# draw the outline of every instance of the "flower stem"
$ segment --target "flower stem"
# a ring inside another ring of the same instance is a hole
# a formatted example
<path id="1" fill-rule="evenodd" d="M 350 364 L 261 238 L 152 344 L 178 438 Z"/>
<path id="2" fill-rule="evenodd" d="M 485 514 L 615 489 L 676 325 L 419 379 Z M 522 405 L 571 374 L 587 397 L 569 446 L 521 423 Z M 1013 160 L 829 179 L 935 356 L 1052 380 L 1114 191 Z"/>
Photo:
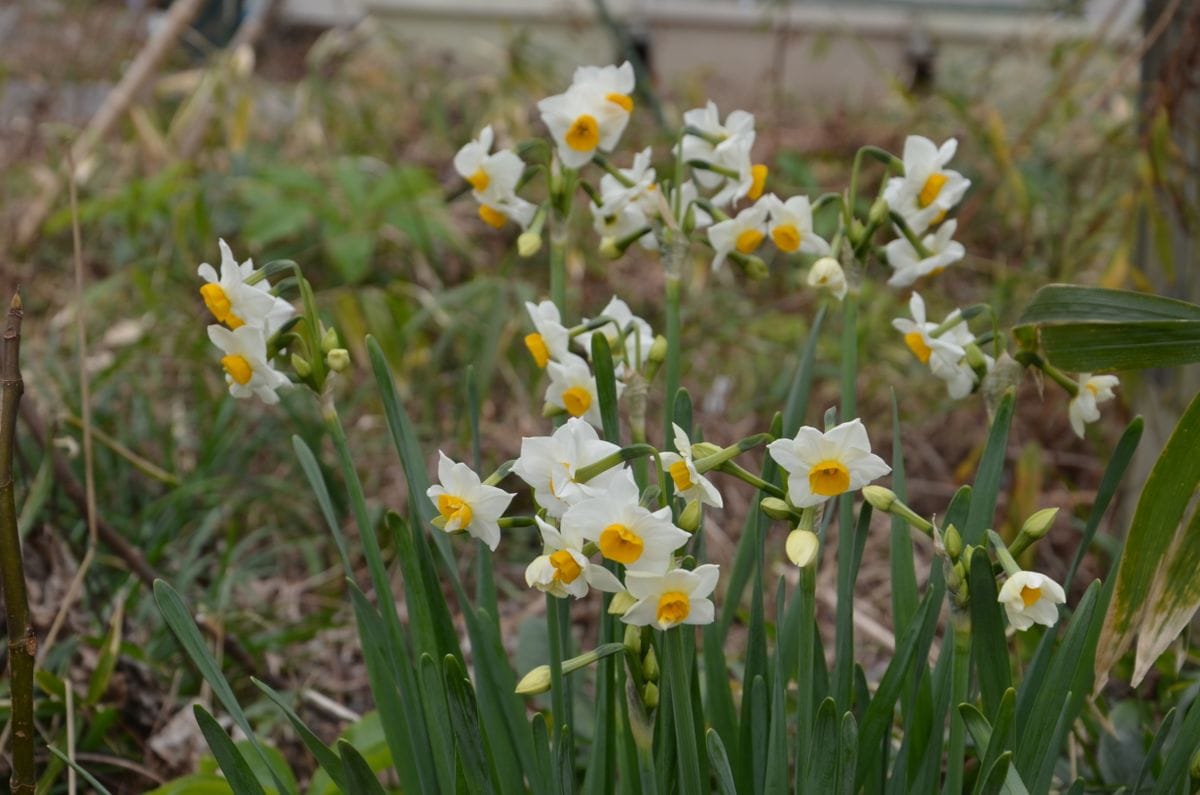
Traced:
<path id="1" fill-rule="evenodd" d="M 564 743 L 571 743 L 571 733 L 570 700 L 563 668 L 563 661 L 567 657 L 566 640 L 563 636 L 564 616 L 566 608 L 564 600 L 546 593 L 547 609 L 546 615 L 549 635 L 553 734 L 557 749 L 562 749 Z M 567 758 L 573 758 L 573 754 L 569 753 Z"/>
<path id="2" fill-rule="evenodd" d="M 23 382 L 19 366 L 20 328 L 23 315 L 19 293 L 12 298 L 3 337 L 3 355 L 0 367 L 0 563 L 9 640 L 8 648 L 12 710 L 12 772 L 9 783 L 12 794 L 31 795 L 35 792 L 37 781 L 34 753 L 36 731 L 33 719 L 33 681 L 37 640 L 31 625 L 16 512 L 13 475 L 13 462 L 18 405 L 23 391 Z"/>
<path id="3" fill-rule="evenodd" d="M 679 791 L 686 793 L 698 793 L 703 791 L 699 777 L 700 762 L 695 732 L 689 676 L 690 664 L 686 657 L 683 633 L 690 630 L 689 625 L 681 625 L 665 632 L 667 666 L 670 679 L 670 695 L 679 759 Z"/>
<path id="4" fill-rule="evenodd" d="M 970 673 L 970 655 L 971 637 L 969 617 L 964 613 L 956 613 L 953 620 L 954 632 L 954 655 L 952 659 L 951 704 L 956 705 L 967 701 Z M 957 709 L 951 709 L 946 781 L 942 792 L 948 795 L 962 793 L 962 787 L 965 743 L 965 724 Z"/>
<path id="5" fill-rule="evenodd" d="M 677 258 L 682 260 L 682 248 L 687 244 L 673 243 L 669 246 L 666 279 L 666 327 L 667 353 L 665 375 L 665 402 L 664 439 L 671 439 L 674 435 L 672 431 L 674 402 L 680 381 L 680 307 L 681 295 L 680 262 L 672 262 Z"/>
<path id="6" fill-rule="evenodd" d="M 813 684 L 815 677 L 813 668 L 814 636 L 816 629 L 815 586 L 816 577 L 815 566 L 800 568 L 799 579 L 801 614 L 799 620 L 797 723 L 797 748 L 802 749 L 797 761 L 797 776 L 795 792 L 800 792 L 808 778 L 808 770 L 811 763 L 810 755 L 802 751 L 811 747 L 813 723 Z M 805 509 L 805 515 L 812 516 L 812 509 Z"/>
<path id="7" fill-rule="evenodd" d="M 569 217 L 555 218 L 550 227 L 549 241 L 550 297 L 552 302 L 565 317 L 566 291 L 566 265 L 567 231 Z"/>

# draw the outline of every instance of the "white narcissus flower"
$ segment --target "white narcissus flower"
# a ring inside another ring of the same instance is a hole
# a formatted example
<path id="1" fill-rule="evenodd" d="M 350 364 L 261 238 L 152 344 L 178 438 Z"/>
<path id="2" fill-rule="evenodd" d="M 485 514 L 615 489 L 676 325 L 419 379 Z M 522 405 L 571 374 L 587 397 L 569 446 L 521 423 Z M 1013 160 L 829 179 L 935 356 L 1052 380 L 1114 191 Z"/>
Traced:
<path id="1" fill-rule="evenodd" d="M 479 203 L 479 216 L 486 223 L 496 228 L 502 228 L 510 218 L 524 229 L 531 222 L 536 210 L 535 206 L 517 196 L 515 190 L 524 169 L 524 163 L 514 151 L 500 150 L 494 153 L 490 152 L 494 139 L 493 129 L 488 125 L 480 133 L 479 138 L 464 145 L 456 154 L 453 161 L 455 169 L 472 187 L 474 196 Z"/>
<path id="2" fill-rule="evenodd" d="M 538 104 L 538 108 L 557 145 L 560 160 L 567 167 L 578 168 L 588 163 L 597 151 L 612 151 L 623 132 L 633 107 L 632 94 L 636 83 L 632 65 L 627 61 L 619 67 L 610 65 L 603 67 L 586 66 L 576 69 L 571 86 L 564 93 L 543 99 Z"/>
<path id="3" fill-rule="evenodd" d="M 223 353 L 220 361 L 225 373 L 230 392 L 236 398 L 256 396 L 266 404 L 276 404 L 279 398 L 276 390 L 289 387 L 291 383 L 285 374 L 275 369 L 267 357 L 266 337 L 262 328 L 245 324 L 232 330 L 216 324 L 208 326 L 208 337 Z"/>
<path id="4" fill-rule="evenodd" d="M 906 287 L 911 285 L 923 276 L 940 274 L 946 267 L 962 259 L 965 255 L 965 249 L 961 243 L 952 239 L 957 227 L 956 219 L 944 223 L 932 233 L 925 235 L 921 242 L 930 255 L 924 258 L 906 237 L 902 236 L 888 243 L 884 248 L 888 264 L 894 271 L 887 283 L 893 287 Z"/>
<path id="5" fill-rule="evenodd" d="M 716 564 L 704 564 L 691 571 L 678 568 L 662 574 L 628 572 L 625 577 L 626 590 L 637 600 L 620 619 L 625 623 L 637 626 L 655 626 L 664 631 L 680 624 L 702 625 L 713 623 L 716 608 L 709 598 L 717 584 L 719 569 Z"/>
<path id="6" fill-rule="evenodd" d="M 592 208 L 595 231 L 603 238 L 620 240 L 649 225 L 652 218 L 657 217 L 660 207 L 660 199 L 655 181 L 656 172 L 650 165 L 652 149 L 646 148 L 635 156 L 633 167 L 618 170 L 625 179 L 625 183 L 612 174 L 605 174 L 600 181 L 600 204 Z M 653 232 L 646 232 L 638 241 L 644 248 L 655 248 L 657 243 Z"/>
<path id="7" fill-rule="evenodd" d="M 246 281 L 256 272 L 251 258 L 239 264 L 224 240 L 220 238 L 219 245 L 222 257 L 219 274 L 211 264 L 204 263 L 199 266 L 197 274 L 207 282 L 199 289 L 205 304 L 216 320 L 233 330 L 245 325 L 262 328 L 266 337 L 273 335 L 296 313 L 290 302 L 271 294 L 268 282 L 264 279 L 251 284 Z"/>
<path id="8" fill-rule="evenodd" d="M 959 173 L 944 167 L 954 156 L 957 146 L 956 139 L 949 139 L 939 147 L 930 140 L 921 136 L 909 136 L 905 142 L 903 157 L 905 176 L 891 178 L 885 186 L 883 197 L 891 210 L 901 215 L 915 234 L 921 234 L 941 221 L 945 214 L 957 204 L 970 186 L 970 182 Z"/>
<path id="9" fill-rule="evenodd" d="M 1059 612 L 1056 605 L 1065 603 L 1066 595 L 1062 587 L 1052 579 L 1040 573 L 1021 570 L 1010 576 L 1001 587 L 997 601 L 1004 606 L 1009 623 L 1014 629 L 1024 631 L 1036 623 L 1051 627 L 1057 622 Z"/>
<path id="10" fill-rule="evenodd" d="M 483 542 L 494 552 L 497 547 L 501 536 L 498 521 L 515 495 L 493 486 L 485 485 L 474 471 L 465 464 L 455 462 L 439 450 L 438 476 L 440 483 L 429 487 L 427 495 L 436 507 L 440 515 L 434 523 L 447 533 L 464 531 Z"/>
<path id="11" fill-rule="evenodd" d="M 822 257 L 813 264 L 807 276 L 807 284 L 811 287 L 828 290 L 839 300 L 844 300 L 848 290 L 848 285 L 843 268 L 834 257 Z"/>
<path id="12" fill-rule="evenodd" d="M 586 361 L 575 355 L 561 362 L 550 361 L 546 369 L 550 379 L 545 395 L 545 402 L 550 405 L 562 409 L 575 418 L 581 418 L 598 428 L 602 426 L 602 420 L 596 382 Z M 616 392 L 618 399 L 623 391 L 624 385 L 617 380 Z"/>
<path id="13" fill-rule="evenodd" d="M 856 418 L 823 432 L 809 426 L 802 427 L 794 439 L 779 439 L 767 445 L 770 455 L 788 474 L 787 484 L 789 501 L 798 508 L 812 507 L 844 493 L 860 489 L 872 481 L 889 473 L 891 469 L 880 457 L 872 453 L 866 430 L 860 419 Z"/>
<path id="14" fill-rule="evenodd" d="M 608 340 L 615 356 L 622 356 L 622 350 L 619 345 L 621 334 L 625 333 L 623 353 L 624 361 L 635 369 L 640 369 L 648 354 L 655 338 L 649 322 L 633 314 L 626 302 L 614 296 L 601 312 L 600 316 L 609 318 L 613 321 L 593 331 L 583 332 L 578 335 L 578 341 L 590 360 L 591 356 L 592 334 L 603 333 Z"/>
<path id="15" fill-rule="evenodd" d="M 690 503 L 697 500 L 705 504 L 719 508 L 723 507 L 723 499 L 713 484 L 697 472 L 692 453 L 692 445 L 685 431 L 678 424 L 671 424 L 674 431 L 674 444 L 679 453 L 663 452 L 660 457 L 663 465 L 674 482 L 676 493 Z"/>
<path id="16" fill-rule="evenodd" d="M 946 384 L 949 396 L 953 399 L 962 399 L 973 391 L 978 381 L 978 375 L 968 361 L 965 355 L 957 358 L 943 349 L 939 349 L 931 357 L 929 362 L 932 373 Z M 967 325 L 961 318 L 961 311 L 955 308 L 939 326 L 947 328 L 937 339 L 943 343 L 964 349 L 968 346 L 976 343 L 976 338 Z M 983 354 L 984 366 L 988 372 L 994 366 L 995 360 L 987 354 Z"/>
<path id="17" fill-rule="evenodd" d="M 789 254 L 797 252 L 823 256 L 828 256 L 831 252 L 829 243 L 813 232 L 813 222 L 811 205 L 807 196 L 794 196 L 785 201 L 781 200 L 774 194 L 769 194 L 762 199 L 769 211 L 768 232 L 775 246 L 781 251 Z"/>
<path id="18" fill-rule="evenodd" d="M 1083 438 L 1085 434 L 1085 424 L 1097 421 L 1100 417 L 1099 403 L 1115 398 L 1113 389 L 1119 385 L 1119 378 L 1111 375 L 1095 375 L 1085 372 L 1078 377 L 1078 393 L 1069 402 L 1069 417 L 1071 426 L 1078 437 Z"/>
<path id="19" fill-rule="evenodd" d="M 522 440 L 521 451 L 512 471 L 534 489 L 534 497 L 550 517 L 559 518 L 572 505 L 583 499 L 603 492 L 611 481 L 621 476 L 621 470 L 615 468 L 608 470 L 585 483 L 577 483 L 574 478 L 577 470 L 619 451 L 618 445 L 600 439 L 595 429 L 584 420 L 571 418 L 549 437 L 527 437 Z"/>
<path id="20" fill-rule="evenodd" d="M 945 335 L 933 337 L 931 333 L 937 328 L 938 324 L 927 321 L 924 301 L 919 293 L 913 292 L 909 304 L 912 320 L 901 318 L 893 319 L 892 324 L 903 336 L 905 344 L 919 361 L 934 368 L 941 366 L 952 366 L 963 358 L 965 351 L 962 345 L 956 344 L 952 338 L 947 339 Z"/>
<path id="21" fill-rule="evenodd" d="M 569 352 L 570 331 L 561 323 L 561 315 L 556 305 L 552 301 L 546 300 L 536 304 L 526 301 L 525 306 L 535 328 L 534 332 L 524 337 L 524 343 L 538 367 L 544 369 L 550 361 L 563 361 L 579 358 Z"/>
<path id="22" fill-rule="evenodd" d="M 570 595 L 578 599 L 587 595 L 590 586 L 606 592 L 615 593 L 622 591 L 623 587 L 618 579 L 601 565 L 592 565 L 582 551 L 584 540 L 579 534 L 562 532 L 539 517 L 534 517 L 544 543 L 543 554 L 530 563 L 525 572 L 527 585 L 560 598 Z"/>
<path id="23" fill-rule="evenodd" d="M 570 507 L 564 514 L 561 522 L 564 533 L 575 533 L 590 541 L 595 541 L 604 557 L 624 565 L 631 571 L 661 573 L 670 568 L 674 551 L 686 543 L 691 535 L 672 524 L 670 507 L 666 507 L 653 512 L 640 505 L 638 488 L 628 470 L 623 470 L 623 476 L 612 479 L 605 490 Z"/>
<path id="24" fill-rule="evenodd" d="M 730 113 L 722 125 L 716 104 L 709 100 L 706 107 L 689 110 L 682 115 L 685 126 L 693 127 L 703 135 L 685 135 L 682 144 L 682 157 L 684 161 L 702 161 L 736 174 L 735 179 L 716 172 L 697 168 L 692 169 L 694 179 L 707 190 L 719 189 L 711 200 L 715 205 L 724 206 L 746 196 L 755 201 L 761 196 L 767 172 L 766 166 L 752 164 L 751 152 L 756 136 L 754 116 L 746 111 L 736 110 Z"/>
<path id="25" fill-rule="evenodd" d="M 764 202 L 760 201 L 744 209 L 734 217 L 714 224 L 708 228 L 708 236 L 715 252 L 712 267 L 714 271 L 720 268 L 728 255 L 735 251 L 747 256 L 755 252 L 766 237 L 768 208 Z"/>

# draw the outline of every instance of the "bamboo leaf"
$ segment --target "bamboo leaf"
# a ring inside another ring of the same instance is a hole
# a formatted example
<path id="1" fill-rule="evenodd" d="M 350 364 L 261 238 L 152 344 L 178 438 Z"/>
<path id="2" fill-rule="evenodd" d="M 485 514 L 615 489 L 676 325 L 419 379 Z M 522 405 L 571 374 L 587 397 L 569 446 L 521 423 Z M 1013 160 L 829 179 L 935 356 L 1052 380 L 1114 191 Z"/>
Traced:
<path id="1" fill-rule="evenodd" d="M 193 708 L 193 712 L 206 741 L 235 795 L 267 795 L 245 759 L 213 716 L 197 703 Z"/>
<path id="2" fill-rule="evenodd" d="M 1018 321 L 1019 326 L 1085 321 L 1102 322 L 1118 322 L 1160 320 L 1200 320 L 1200 306 L 1171 298 L 1131 291 L 1063 284 L 1051 284 L 1040 287 Z"/>
<path id="3" fill-rule="evenodd" d="M 1178 573 L 1164 564 L 1177 534 L 1194 539 L 1200 530 L 1200 519 L 1181 532 L 1179 528 L 1185 511 L 1200 481 L 1200 458 L 1195 451 L 1200 448 L 1200 396 L 1196 396 L 1181 418 L 1149 475 L 1137 504 L 1116 577 L 1115 593 L 1106 615 L 1097 654 L 1096 669 L 1098 681 L 1102 681 L 1111 667 L 1129 647 L 1135 632 L 1148 629 L 1151 640 L 1143 647 L 1139 641 L 1138 660 L 1132 684 L 1136 686 L 1164 646 L 1165 631 L 1186 612 L 1189 617 L 1197 606 L 1200 595 L 1191 586 L 1192 576 L 1158 584 L 1159 579 Z M 1162 592 L 1161 609 L 1151 610 L 1151 598 L 1156 589 Z"/>

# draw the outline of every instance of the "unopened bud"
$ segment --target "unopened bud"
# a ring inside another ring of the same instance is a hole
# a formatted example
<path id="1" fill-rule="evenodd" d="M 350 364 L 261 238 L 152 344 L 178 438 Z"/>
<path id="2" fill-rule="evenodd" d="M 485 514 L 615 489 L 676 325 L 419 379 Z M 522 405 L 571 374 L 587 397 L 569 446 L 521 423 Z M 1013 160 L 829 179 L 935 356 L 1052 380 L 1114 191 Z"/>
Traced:
<path id="1" fill-rule="evenodd" d="M 611 260 L 619 258 L 621 254 L 617 239 L 611 236 L 606 236 L 601 239 L 599 246 L 599 253 L 604 257 Z"/>
<path id="2" fill-rule="evenodd" d="M 660 670 L 655 651 L 653 647 L 650 647 L 644 656 L 642 665 L 643 675 L 647 681 L 653 682 L 658 681 L 660 674 Z"/>
<path id="3" fill-rule="evenodd" d="M 640 627 L 632 625 L 626 625 L 624 636 L 624 645 L 631 651 L 636 654 L 640 654 L 642 642 L 642 633 Z"/>
<path id="4" fill-rule="evenodd" d="M 760 280 L 764 280 L 769 277 L 770 273 L 769 269 L 763 260 L 756 256 L 745 256 L 737 260 L 742 267 L 748 278 L 756 281 Z"/>
<path id="5" fill-rule="evenodd" d="M 304 357 L 297 353 L 291 354 L 291 364 L 297 375 L 302 379 L 308 378 L 312 374 L 312 369 L 310 364 Z"/>
<path id="6" fill-rule="evenodd" d="M 551 688 L 551 673 L 549 665 L 540 665 L 531 670 L 521 679 L 514 691 L 520 695 L 530 696 L 548 692 Z"/>
<path id="7" fill-rule="evenodd" d="M 647 355 L 647 361 L 659 365 L 666 361 L 668 350 L 668 341 L 663 335 L 657 335 L 654 340 Z"/>
<path id="8" fill-rule="evenodd" d="M 881 486 L 869 485 L 862 488 L 862 493 L 865 500 L 877 510 L 887 513 L 891 512 L 892 509 L 897 500 L 897 495 L 891 490 Z"/>
<path id="9" fill-rule="evenodd" d="M 866 227 L 860 219 L 856 217 L 851 220 L 848 230 L 848 238 L 852 246 L 856 248 L 860 245 L 864 237 L 866 231 Z"/>
<path id="10" fill-rule="evenodd" d="M 644 706 L 648 709 L 654 709 L 658 706 L 659 700 L 659 689 L 655 683 L 650 682 L 645 685 L 643 692 L 643 700 Z"/>
<path id="11" fill-rule="evenodd" d="M 773 497 L 766 497 L 761 500 L 760 507 L 767 516 L 773 519 L 786 521 L 794 518 L 793 511 L 786 501 Z"/>
<path id="12" fill-rule="evenodd" d="M 819 549 L 819 537 L 810 530 L 793 530 L 789 535 L 786 542 L 786 553 L 793 564 L 801 568 L 807 568 L 815 563 Z"/>
<path id="13" fill-rule="evenodd" d="M 832 257 L 822 257 L 816 261 L 810 270 L 807 277 L 807 284 L 811 287 L 827 290 L 839 300 L 843 300 L 848 290 L 848 286 L 844 271 L 838 260 Z"/>
<path id="14" fill-rule="evenodd" d="M 326 363 L 331 371 L 340 373 L 348 369 L 350 365 L 350 357 L 348 351 L 343 348 L 335 348 L 326 355 Z"/>
<path id="15" fill-rule="evenodd" d="M 626 591 L 621 591 L 613 595 L 607 612 L 611 615 L 621 616 L 625 614 L 638 600 Z"/>
<path id="16" fill-rule="evenodd" d="M 323 353 L 327 354 L 339 347 L 339 338 L 336 329 L 332 328 L 325 329 L 322 336 L 321 347 Z"/>
<path id="17" fill-rule="evenodd" d="M 872 205 L 869 211 L 868 218 L 868 222 L 873 226 L 877 227 L 886 223 L 889 217 L 889 208 L 886 201 L 880 196 Z"/>
<path id="18" fill-rule="evenodd" d="M 526 231 L 519 236 L 517 242 L 517 249 L 520 256 L 524 258 L 529 258 L 536 254 L 542 247 L 542 237 L 539 232 L 531 231 Z"/>
<path id="19" fill-rule="evenodd" d="M 1055 507 L 1042 509 L 1034 513 L 1026 520 L 1019 532 L 1033 540 L 1043 538 L 1048 532 L 1053 524 L 1059 509 Z"/>
<path id="20" fill-rule="evenodd" d="M 679 528 L 684 530 L 689 533 L 695 533 L 699 527 L 701 518 L 701 504 L 699 500 L 690 500 L 681 513 L 676 523 Z"/>
<path id="21" fill-rule="evenodd" d="M 963 550 L 963 543 L 960 534 L 952 523 L 945 530 L 943 536 L 944 547 L 947 555 L 953 561 L 957 561 L 961 555 Z"/>
<path id="22" fill-rule="evenodd" d="M 691 450 L 693 460 L 697 461 L 721 452 L 723 448 L 715 444 L 708 442 L 698 442 L 692 445 Z"/>

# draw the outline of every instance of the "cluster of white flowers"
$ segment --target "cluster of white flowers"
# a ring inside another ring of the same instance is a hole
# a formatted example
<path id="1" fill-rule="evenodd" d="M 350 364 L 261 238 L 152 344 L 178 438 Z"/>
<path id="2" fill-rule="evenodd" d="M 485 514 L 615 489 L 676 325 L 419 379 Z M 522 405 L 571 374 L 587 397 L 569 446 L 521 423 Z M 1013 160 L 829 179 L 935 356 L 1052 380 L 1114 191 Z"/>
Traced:
<path id="1" fill-rule="evenodd" d="M 222 259 L 219 274 L 208 262 L 199 265 L 198 274 L 206 283 L 199 289 L 206 305 L 218 324 L 208 325 L 208 337 L 222 351 L 221 362 L 231 394 L 239 398 L 255 396 L 270 405 L 279 401 L 277 390 L 291 386 L 288 377 L 274 367 L 268 356 L 268 341 L 296 314 L 290 303 L 272 294 L 268 283 L 257 276 L 251 259 L 239 264 L 224 240 L 219 240 Z"/>
<path id="2" fill-rule="evenodd" d="M 913 292 L 909 304 L 912 319 L 900 318 L 893 320 L 893 326 L 902 334 L 906 346 L 921 363 L 929 366 L 933 374 L 945 382 L 950 396 L 955 399 L 963 398 L 972 392 L 978 384 L 982 373 L 989 371 L 994 364 L 994 359 L 978 350 L 975 338 L 960 310 L 955 309 L 940 324 L 926 320 L 925 304 L 919 293 Z M 979 372 L 968 361 L 967 349 L 972 346 L 978 354 Z"/>
<path id="3" fill-rule="evenodd" d="M 502 228 L 508 220 L 512 220 L 524 230 L 534 218 L 535 206 L 516 195 L 516 189 L 524 170 L 524 163 L 515 152 L 507 149 L 491 152 L 495 136 L 490 125 L 480 132 L 479 137 L 463 146 L 453 160 L 456 171 L 471 185 L 473 195 L 479 203 L 478 214 L 484 222 L 496 228 Z"/>

